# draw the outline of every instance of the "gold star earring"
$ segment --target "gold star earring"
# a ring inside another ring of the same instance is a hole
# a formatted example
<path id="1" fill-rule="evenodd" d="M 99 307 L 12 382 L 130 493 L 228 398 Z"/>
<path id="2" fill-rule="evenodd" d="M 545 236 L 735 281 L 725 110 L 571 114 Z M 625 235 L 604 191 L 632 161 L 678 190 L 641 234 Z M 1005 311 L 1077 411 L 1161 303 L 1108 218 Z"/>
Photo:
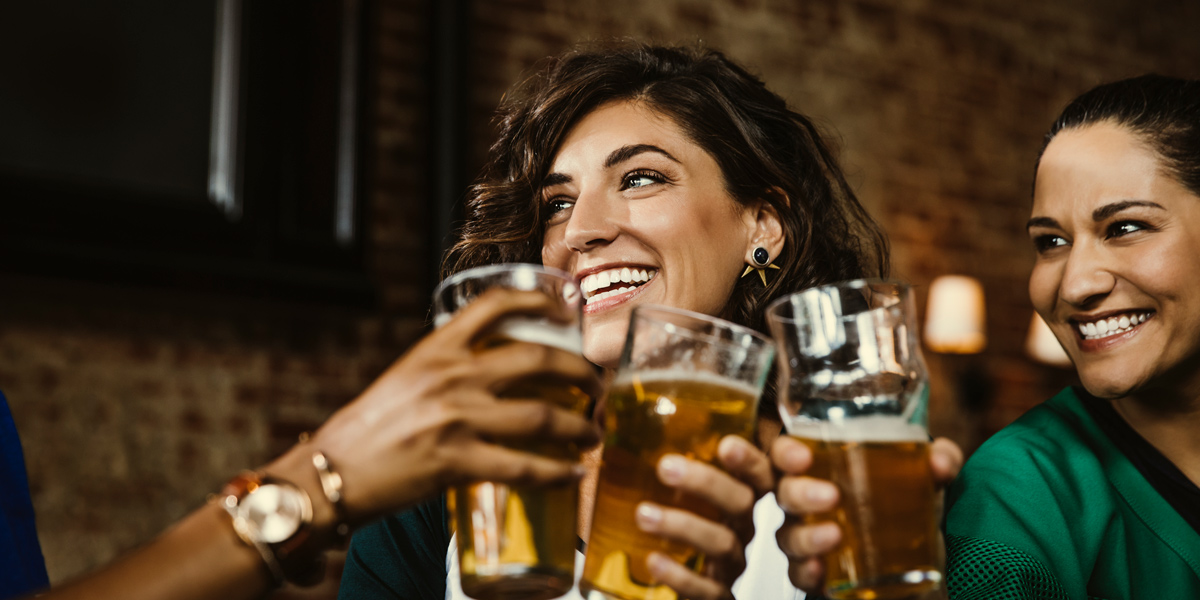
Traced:
<path id="1" fill-rule="evenodd" d="M 752 260 L 753 264 L 747 266 L 741 277 L 744 277 L 753 271 L 757 272 L 764 285 L 766 285 L 766 269 L 780 270 L 778 266 L 770 263 L 770 256 L 767 250 L 762 247 L 756 247 L 752 255 Z"/>

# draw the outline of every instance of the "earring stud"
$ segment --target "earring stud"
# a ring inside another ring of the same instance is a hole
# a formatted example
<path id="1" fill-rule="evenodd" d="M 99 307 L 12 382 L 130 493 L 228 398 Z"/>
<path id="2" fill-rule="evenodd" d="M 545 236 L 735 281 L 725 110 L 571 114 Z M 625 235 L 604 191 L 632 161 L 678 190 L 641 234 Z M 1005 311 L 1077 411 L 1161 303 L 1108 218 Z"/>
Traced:
<path id="1" fill-rule="evenodd" d="M 768 251 L 762 247 L 756 247 L 753 252 L 751 258 L 752 264 L 747 266 L 741 277 L 743 277 L 756 270 L 765 287 L 767 283 L 766 278 L 766 269 L 781 270 L 778 266 L 770 263 L 770 256 Z"/>

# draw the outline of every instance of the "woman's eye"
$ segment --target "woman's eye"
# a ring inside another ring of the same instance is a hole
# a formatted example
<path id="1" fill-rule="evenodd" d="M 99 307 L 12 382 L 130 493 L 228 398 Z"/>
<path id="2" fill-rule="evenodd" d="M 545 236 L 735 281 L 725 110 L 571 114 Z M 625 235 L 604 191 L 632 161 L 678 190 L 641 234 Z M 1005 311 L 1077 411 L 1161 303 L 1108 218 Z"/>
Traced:
<path id="1" fill-rule="evenodd" d="M 1142 223 L 1131 221 L 1123 221 L 1114 223 L 1108 227 L 1107 238 L 1121 237 L 1133 233 L 1147 229 L 1147 226 Z"/>
<path id="2" fill-rule="evenodd" d="M 663 177 L 651 172 L 636 172 L 628 174 L 624 177 L 621 188 L 623 190 L 644 187 L 656 183 L 660 183 L 664 181 Z"/>
<path id="3" fill-rule="evenodd" d="M 1036 236 L 1033 241 L 1037 252 L 1044 253 L 1055 248 L 1068 245 L 1067 240 L 1061 236 L 1050 234 Z"/>
<path id="4" fill-rule="evenodd" d="M 544 214 L 546 220 L 550 220 L 563 211 L 568 209 L 573 205 L 572 201 L 566 199 L 559 198 L 548 201 L 545 205 Z"/>

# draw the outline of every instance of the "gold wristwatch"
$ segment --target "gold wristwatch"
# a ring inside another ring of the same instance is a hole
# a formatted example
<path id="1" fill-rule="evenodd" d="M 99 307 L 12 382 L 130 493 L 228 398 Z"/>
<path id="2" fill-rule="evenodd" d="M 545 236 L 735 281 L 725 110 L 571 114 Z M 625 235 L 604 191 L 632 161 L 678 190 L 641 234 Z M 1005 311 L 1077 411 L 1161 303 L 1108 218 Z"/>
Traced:
<path id="1" fill-rule="evenodd" d="M 317 573 L 305 572 L 321 566 L 319 552 L 316 562 L 310 560 L 298 561 L 290 560 L 310 537 L 312 518 L 312 503 L 306 491 L 288 482 L 264 477 L 255 472 L 244 472 L 227 483 L 217 500 L 231 517 L 234 530 L 243 541 L 258 551 L 278 584 L 288 581 L 305 581 L 324 574 L 319 569 Z"/>

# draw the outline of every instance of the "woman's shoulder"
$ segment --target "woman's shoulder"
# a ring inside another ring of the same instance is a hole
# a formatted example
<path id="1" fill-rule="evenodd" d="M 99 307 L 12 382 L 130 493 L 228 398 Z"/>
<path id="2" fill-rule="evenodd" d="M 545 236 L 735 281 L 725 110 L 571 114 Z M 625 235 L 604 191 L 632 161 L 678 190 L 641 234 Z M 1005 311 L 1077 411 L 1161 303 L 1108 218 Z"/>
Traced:
<path id="1" fill-rule="evenodd" d="M 1067 388 L 1052 398 L 1030 410 L 986 441 L 970 458 L 956 484 L 962 485 L 982 476 L 990 479 L 998 472 L 1017 485 L 1027 484 L 1032 485 L 1065 483 L 1064 477 L 1103 477 L 1102 448 L 1112 445 L 1082 405 L 1079 397 L 1072 388 Z"/>
<path id="2" fill-rule="evenodd" d="M 1015 517 L 1034 519 L 1055 513 L 1077 517 L 1085 512 L 1108 511 L 1112 502 L 1104 502 L 1107 476 L 1102 447 L 1110 444 L 1083 407 L 1077 394 L 1069 388 L 1031 410 L 993 436 L 974 452 L 950 487 L 947 494 L 948 514 L 953 515 L 956 508 L 970 512 L 1011 513 Z"/>
<path id="3" fill-rule="evenodd" d="M 1056 598 L 1078 597 L 1086 584 L 1116 510 L 1117 500 L 1106 480 L 1105 467 L 1093 448 L 1097 443 L 1095 427 L 1079 403 L 1079 398 L 1069 389 L 1033 409 L 988 440 L 975 452 L 947 491 L 946 529 L 951 589 L 978 587 L 990 594 L 1009 589 L 1005 585 L 1045 590 L 1037 597 Z M 995 572 L 1008 573 L 1003 577 L 975 577 Z"/>

